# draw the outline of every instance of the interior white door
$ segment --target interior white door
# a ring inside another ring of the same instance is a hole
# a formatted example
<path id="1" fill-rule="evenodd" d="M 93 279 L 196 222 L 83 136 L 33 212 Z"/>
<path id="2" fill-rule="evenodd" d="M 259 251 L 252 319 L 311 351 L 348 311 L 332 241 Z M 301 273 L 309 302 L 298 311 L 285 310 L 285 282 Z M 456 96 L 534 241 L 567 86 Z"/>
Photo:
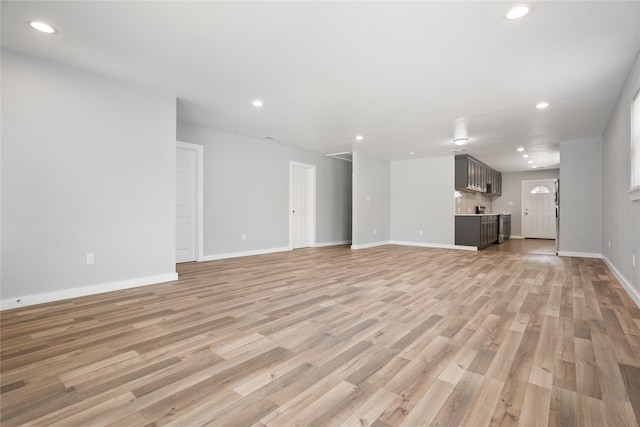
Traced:
<path id="1" fill-rule="evenodd" d="M 178 147 L 176 151 L 176 263 L 196 261 L 196 152 L 191 150 Z"/>
<path id="2" fill-rule="evenodd" d="M 556 230 L 555 223 L 555 188 L 553 180 L 543 180 L 539 181 L 523 181 L 523 226 L 525 238 L 535 238 L 554 239 Z"/>
<path id="3" fill-rule="evenodd" d="M 291 163 L 290 176 L 291 187 L 290 191 L 291 207 L 291 241 L 293 249 L 314 246 L 315 242 L 315 169 L 312 165 L 307 165 Z"/>

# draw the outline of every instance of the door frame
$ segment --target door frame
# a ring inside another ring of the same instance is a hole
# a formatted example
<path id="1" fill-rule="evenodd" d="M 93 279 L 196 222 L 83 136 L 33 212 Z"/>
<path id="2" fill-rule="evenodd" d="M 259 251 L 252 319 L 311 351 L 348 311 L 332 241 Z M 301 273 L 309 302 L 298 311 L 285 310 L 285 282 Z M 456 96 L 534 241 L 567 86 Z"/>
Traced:
<path id="1" fill-rule="evenodd" d="M 526 233 L 525 197 L 527 196 L 525 191 L 525 187 L 527 183 L 536 182 L 543 182 L 550 185 L 551 190 L 555 192 L 555 179 L 551 178 L 545 179 L 522 180 L 521 185 L 521 234 L 523 239 L 526 239 Z M 556 218 L 554 214 L 554 220 L 557 221 L 557 216 Z M 557 239 L 557 234 L 553 239 Z"/>
<path id="2" fill-rule="evenodd" d="M 184 142 L 180 141 L 176 141 L 176 149 L 183 149 L 192 151 L 195 153 L 196 159 L 195 200 L 196 205 L 195 210 L 195 260 L 199 262 L 204 260 L 203 245 L 203 193 L 204 171 L 203 165 L 204 161 L 203 151 L 204 147 L 201 145 Z M 174 240 L 174 255 L 176 251 L 175 242 L 175 237 Z"/>
<path id="3" fill-rule="evenodd" d="M 310 185 L 308 189 L 309 207 L 308 235 L 310 236 L 310 247 L 315 247 L 316 243 L 316 166 L 314 165 L 294 161 L 290 161 L 289 164 L 289 226 L 289 249 L 293 251 L 293 234 L 292 230 L 293 224 L 293 171 L 294 167 L 300 167 L 307 170 Z"/>

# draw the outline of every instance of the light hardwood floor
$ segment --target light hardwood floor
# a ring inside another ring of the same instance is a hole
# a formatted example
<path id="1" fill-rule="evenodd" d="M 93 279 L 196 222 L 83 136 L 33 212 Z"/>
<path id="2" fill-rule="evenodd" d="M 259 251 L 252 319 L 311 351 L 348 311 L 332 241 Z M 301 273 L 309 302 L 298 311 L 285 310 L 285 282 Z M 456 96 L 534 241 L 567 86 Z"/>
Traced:
<path id="1" fill-rule="evenodd" d="M 33 425 L 133 426 L 156 425 L 203 426 L 312 426 L 316 425 L 365 426 L 637 426 L 640 418 L 640 312 L 601 260 L 482 251 L 474 252 L 390 246 L 352 251 L 345 247 L 310 249 L 253 257 L 178 265 L 180 281 L 2 312 L 1 397 L 2 426 Z"/>

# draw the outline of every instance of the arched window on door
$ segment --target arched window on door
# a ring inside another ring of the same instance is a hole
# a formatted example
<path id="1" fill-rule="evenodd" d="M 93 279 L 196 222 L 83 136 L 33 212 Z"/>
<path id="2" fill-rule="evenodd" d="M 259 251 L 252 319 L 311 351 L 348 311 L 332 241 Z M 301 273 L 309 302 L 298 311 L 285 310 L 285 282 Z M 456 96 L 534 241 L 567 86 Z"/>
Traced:
<path id="1" fill-rule="evenodd" d="M 544 186 L 538 186 L 534 188 L 533 188 L 530 193 L 533 194 L 546 194 L 551 193 L 550 189 Z"/>

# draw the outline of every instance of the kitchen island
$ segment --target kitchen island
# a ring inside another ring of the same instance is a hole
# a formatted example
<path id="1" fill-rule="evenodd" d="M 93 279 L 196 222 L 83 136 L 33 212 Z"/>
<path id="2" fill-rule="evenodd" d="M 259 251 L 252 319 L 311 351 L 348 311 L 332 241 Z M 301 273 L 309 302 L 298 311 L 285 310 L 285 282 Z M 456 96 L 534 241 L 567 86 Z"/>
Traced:
<path id="1" fill-rule="evenodd" d="M 499 238 L 501 235 L 500 242 L 504 239 L 508 239 L 510 234 L 510 214 L 455 214 L 455 245 L 475 246 L 479 249 L 485 248 L 499 242 Z M 505 219 L 509 226 L 509 231 L 506 235 L 504 225 Z M 502 222 L 503 226 L 502 231 L 500 226 Z"/>

